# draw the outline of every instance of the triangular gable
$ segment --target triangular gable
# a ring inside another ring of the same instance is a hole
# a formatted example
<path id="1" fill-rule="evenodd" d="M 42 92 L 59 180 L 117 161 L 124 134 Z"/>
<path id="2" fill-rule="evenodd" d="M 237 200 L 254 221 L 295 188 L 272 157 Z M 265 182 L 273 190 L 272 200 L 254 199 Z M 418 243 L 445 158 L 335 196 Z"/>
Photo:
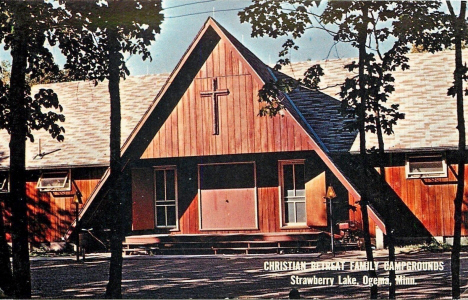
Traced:
<path id="1" fill-rule="evenodd" d="M 225 74 L 242 77 L 232 79 L 235 84 L 235 89 L 248 89 L 253 91 L 258 91 L 266 81 L 270 80 L 268 69 L 259 59 L 243 46 L 223 28 L 211 18 L 209 18 L 179 63 L 154 102 L 122 148 L 122 156 L 136 158 L 137 153 L 144 153 L 142 157 L 162 157 L 192 155 L 201 155 L 213 153 L 207 150 L 208 146 L 201 150 L 199 145 L 193 145 L 193 141 L 189 147 L 198 149 L 185 150 L 185 146 L 179 148 L 179 141 L 172 139 L 172 135 L 180 140 L 197 133 L 208 132 L 208 117 L 202 107 L 201 101 L 179 104 L 179 100 L 185 97 L 190 97 L 204 89 L 208 90 L 213 86 L 212 77 L 225 77 Z M 239 91 L 233 92 L 227 97 L 231 97 L 231 102 L 220 99 L 220 115 L 226 113 L 225 105 L 229 103 L 232 107 L 226 107 L 232 115 L 225 117 L 220 116 L 220 126 L 227 122 L 236 121 L 240 120 L 243 126 L 260 130 L 262 122 L 270 122 L 256 117 L 259 107 L 257 100 L 257 92 L 252 95 L 248 95 L 252 105 L 240 109 L 244 109 L 244 114 L 239 110 L 233 113 L 237 106 L 236 99 L 232 102 L 234 98 L 239 96 Z M 242 153 L 265 152 L 273 151 L 272 145 L 279 144 L 280 137 L 276 143 L 272 138 L 274 132 L 280 133 L 282 129 L 280 124 L 275 119 L 275 125 L 270 126 L 271 134 L 265 134 L 254 140 L 250 139 L 246 145 L 240 145 Z M 315 150 L 315 142 L 310 140 L 300 127 L 293 126 L 297 129 L 290 132 L 291 140 L 288 145 L 278 145 L 273 148 L 280 151 L 293 150 Z M 198 111 L 200 115 L 196 116 L 202 120 L 207 119 L 196 131 L 178 128 L 176 133 L 172 130 L 173 124 L 178 124 L 178 119 L 184 124 L 194 123 L 192 119 Z M 217 154 L 233 154 L 232 145 L 226 150 L 222 145 Z M 153 141 L 147 150 L 148 136 L 153 136 L 158 141 Z M 219 56 L 225 57 L 225 63 L 213 64 L 213 61 L 219 60 Z M 225 84 L 230 78 L 218 78 L 219 84 Z M 236 133 L 230 132 L 229 139 L 240 138 Z M 242 116 L 251 116 L 250 123 L 245 123 Z M 220 143 L 215 141 L 216 146 L 209 142 L 212 151 L 214 147 L 220 147 Z M 156 145 L 159 153 L 153 153 Z M 236 112 L 242 114 L 236 118 Z M 158 147 L 164 143 L 164 149 Z M 195 83 L 199 79 L 204 82 Z M 180 148 L 182 154 L 178 153 Z"/>
<path id="2" fill-rule="evenodd" d="M 284 117 L 271 118 L 265 117 L 255 117 L 253 123 L 243 121 L 241 107 L 234 101 L 229 102 L 219 99 L 220 129 L 231 124 L 229 117 L 231 113 L 235 128 L 238 119 L 244 127 L 252 129 L 246 132 L 250 135 L 255 134 L 254 139 L 249 138 L 245 144 L 244 137 L 228 130 L 227 141 L 218 143 L 216 139 L 222 136 L 214 136 L 215 142 L 199 143 L 197 134 L 202 134 L 202 142 L 209 134 L 212 126 L 209 108 L 210 103 L 197 103 L 191 100 L 191 95 L 199 98 L 199 92 L 212 90 L 213 86 L 212 80 L 215 76 L 218 80 L 219 89 L 226 89 L 229 78 L 223 78 L 223 72 L 247 76 L 239 80 L 235 88 L 246 86 L 246 90 L 258 91 L 268 80 L 274 80 L 273 76 L 269 75 L 268 67 L 244 47 L 212 18 L 208 19 L 184 55 L 150 108 L 122 148 L 122 156 L 127 159 L 140 157 L 147 158 L 204 155 L 210 154 L 259 153 L 277 151 L 306 150 L 315 150 L 330 169 L 342 182 L 355 198 L 360 198 L 359 194 L 334 164 L 316 136 L 311 131 L 310 125 L 305 126 L 298 116 L 298 111 L 285 111 Z M 257 115 L 258 109 L 257 92 L 245 94 L 252 106 L 244 115 L 249 116 Z M 231 62 L 227 64 L 215 63 L 222 56 L 226 57 L 230 53 Z M 240 141 L 240 148 L 229 146 L 229 141 Z M 180 143 L 190 138 L 189 145 L 185 144 L 183 150 Z M 227 96 L 233 100 L 239 93 L 235 92 Z M 199 121 L 196 128 L 185 126 Z M 223 121 L 222 113 L 229 114 Z M 163 145 L 164 149 L 156 148 Z"/>
<path id="3" fill-rule="evenodd" d="M 188 88 L 190 84 L 217 44 L 222 39 L 228 42 L 232 48 L 234 44 L 241 45 L 229 33 L 210 17 L 205 23 L 181 59 L 154 101 L 126 141 L 123 145 L 121 153 L 123 157 L 134 157 L 135 153 L 143 152 L 141 140 L 147 143 L 147 136 L 154 136 L 168 117 L 183 94 Z M 251 74 L 256 74 L 255 78 L 260 78 L 260 82 L 266 82 L 267 72 L 255 65 L 260 64 L 264 67 L 264 64 L 244 46 L 243 56 L 238 50 L 232 53 L 239 56 L 238 59 L 250 61 L 245 66 Z M 158 110 L 157 117 L 152 113 L 156 110 Z"/>
<path id="4" fill-rule="evenodd" d="M 196 37 L 172 73 L 154 101 L 124 144 L 121 151 L 123 159 L 127 162 L 133 159 L 249 153 L 259 153 L 306 150 L 314 150 L 355 199 L 360 200 L 360 195 L 327 154 L 327 150 L 308 123 L 303 120 L 300 113 L 289 98 L 291 104 L 282 116 L 271 118 L 258 116 L 260 105 L 257 99 L 258 90 L 267 82 L 275 79 L 269 68 L 210 17 Z M 201 92 L 213 91 L 215 83 L 212 79 L 216 79 L 217 90 L 229 90 L 229 95 L 219 97 L 219 134 L 213 134 L 213 114 L 212 99 L 201 97 Z"/>
<path id="5" fill-rule="evenodd" d="M 249 64 L 229 42 L 221 38 L 167 119 L 157 133 L 143 154 L 141 158 L 157 158 L 214 155 L 259 153 L 290 151 L 317 150 L 316 146 L 305 131 L 294 119 L 288 111 L 282 116 L 271 118 L 258 116 L 262 104 L 258 102 L 257 97 L 258 92 L 264 84 L 263 80 L 253 71 Z M 213 99 L 214 86 L 216 86 L 217 100 Z M 212 101 L 218 101 L 218 108 Z"/>

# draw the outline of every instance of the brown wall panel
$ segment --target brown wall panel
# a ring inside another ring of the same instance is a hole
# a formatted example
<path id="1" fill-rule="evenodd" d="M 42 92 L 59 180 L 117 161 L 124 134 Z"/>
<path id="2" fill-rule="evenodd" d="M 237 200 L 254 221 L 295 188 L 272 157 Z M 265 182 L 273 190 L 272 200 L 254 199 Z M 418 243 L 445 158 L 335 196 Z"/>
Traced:
<path id="1" fill-rule="evenodd" d="M 311 179 L 306 182 L 306 192 L 307 224 L 309 226 L 327 226 L 327 205 L 324 198 L 326 194 L 326 176 L 325 172 L 323 172 Z"/>
<path id="2" fill-rule="evenodd" d="M 232 229 L 236 230 L 241 229 L 253 229 L 257 228 L 256 200 L 255 189 L 253 188 L 247 188 L 245 189 L 227 189 L 203 190 L 200 192 L 201 202 L 200 206 L 201 212 L 201 219 L 202 229 L 206 230 L 227 229 Z"/>
<path id="3" fill-rule="evenodd" d="M 142 230 L 153 229 L 155 228 L 155 224 L 154 189 L 154 180 L 153 169 L 133 169 L 132 174 L 132 230 Z"/>
<path id="4" fill-rule="evenodd" d="M 32 180 L 26 181 L 26 191 L 28 199 L 28 204 L 29 240 L 34 243 L 53 242 L 61 241 L 75 218 L 75 205 L 73 201 L 73 197 L 77 191 L 73 184 L 70 191 L 62 192 L 40 192 L 36 187 L 40 173 L 38 172 L 31 175 Z M 80 210 L 86 202 L 98 183 L 105 170 L 104 168 L 87 168 L 83 169 L 72 170 L 71 177 L 82 194 L 82 203 L 79 207 Z M 10 225 L 9 219 L 10 213 L 6 211 L 5 223 L 7 230 Z M 10 239 L 10 235 L 7 231 L 7 238 Z"/>
<path id="5" fill-rule="evenodd" d="M 406 179 L 405 170 L 404 166 L 390 167 L 386 169 L 387 174 L 386 179 L 389 184 L 405 204 L 424 225 L 433 236 L 453 236 L 453 211 L 454 213 L 453 202 L 456 191 L 456 179 L 455 174 L 457 171 L 457 166 L 452 166 L 452 170 L 449 169 L 449 173 L 447 178 L 422 179 Z M 466 236 L 468 225 L 465 219 L 462 229 L 462 234 Z M 467 208 L 464 204 L 463 209 L 464 213 L 468 214 Z"/>
<path id="6" fill-rule="evenodd" d="M 258 102 L 258 92 L 263 85 L 257 75 L 249 73 L 250 69 L 243 65 L 247 63 L 237 55 L 233 48 L 221 40 L 177 105 L 169 117 L 149 144 L 141 158 L 161 158 L 212 155 L 277 152 L 284 151 L 314 150 L 309 136 L 286 110 L 283 116 L 269 117 L 260 117 L 258 114 L 262 104 Z M 228 89 L 230 93 L 226 96 L 219 96 L 219 135 L 213 135 L 213 123 L 212 118 L 213 110 L 211 97 L 201 97 L 200 92 L 213 90 L 213 78 L 218 79 L 218 89 Z M 225 67 L 219 67 L 221 61 L 225 63 Z"/>

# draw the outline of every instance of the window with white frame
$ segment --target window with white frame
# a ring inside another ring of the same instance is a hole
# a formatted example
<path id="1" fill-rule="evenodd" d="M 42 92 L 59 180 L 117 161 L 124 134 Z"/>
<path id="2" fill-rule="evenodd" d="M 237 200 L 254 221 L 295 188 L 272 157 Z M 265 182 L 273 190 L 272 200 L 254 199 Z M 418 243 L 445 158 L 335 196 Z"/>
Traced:
<path id="1" fill-rule="evenodd" d="M 173 228 L 177 227 L 177 185 L 176 187 L 177 178 L 176 167 L 155 168 L 155 203 L 156 227 L 161 228 Z"/>
<path id="2" fill-rule="evenodd" d="M 427 155 L 408 155 L 406 158 L 406 175 L 408 179 L 425 178 L 436 178 L 447 177 L 447 165 L 445 157 L 443 154 L 429 154 Z"/>
<path id="3" fill-rule="evenodd" d="M 43 172 L 40 177 L 37 184 L 37 188 L 42 192 L 50 192 L 67 191 L 71 191 L 71 173 L 69 169 L 64 171 L 59 171 Z"/>
<path id="4" fill-rule="evenodd" d="M 299 161 L 280 161 L 279 170 L 282 201 L 282 215 L 283 225 L 287 225 L 306 224 L 306 204 L 305 181 L 305 169 L 304 160 Z"/>
<path id="5" fill-rule="evenodd" d="M 0 193 L 8 193 L 9 191 L 9 173 L 7 172 L 1 172 L 0 175 Z"/>

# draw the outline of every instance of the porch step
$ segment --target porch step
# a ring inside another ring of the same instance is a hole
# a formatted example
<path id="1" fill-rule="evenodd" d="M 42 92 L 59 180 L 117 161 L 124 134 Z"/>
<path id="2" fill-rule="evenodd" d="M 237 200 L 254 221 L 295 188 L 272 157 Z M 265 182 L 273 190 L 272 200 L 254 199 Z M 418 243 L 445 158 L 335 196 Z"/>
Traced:
<path id="1" fill-rule="evenodd" d="M 329 240 L 324 232 L 312 232 L 310 233 L 281 233 L 259 234 L 219 234 L 209 235 L 205 234 L 199 235 L 153 235 L 131 236 L 126 237 L 124 245 L 124 254 L 130 255 L 134 254 L 225 254 L 246 253 L 244 254 L 265 253 L 285 253 L 316 252 L 325 251 L 329 246 Z"/>

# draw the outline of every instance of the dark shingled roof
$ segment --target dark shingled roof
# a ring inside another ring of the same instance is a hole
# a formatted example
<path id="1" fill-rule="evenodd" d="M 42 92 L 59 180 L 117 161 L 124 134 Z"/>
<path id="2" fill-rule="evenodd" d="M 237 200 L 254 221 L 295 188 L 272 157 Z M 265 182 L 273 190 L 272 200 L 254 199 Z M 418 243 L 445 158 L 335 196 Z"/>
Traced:
<path id="1" fill-rule="evenodd" d="M 308 123 L 313 128 L 317 135 L 330 152 L 348 152 L 351 148 L 357 136 L 357 132 L 350 132 L 344 129 L 344 122 L 346 119 L 340 112 L 340 101 L 322 92 L 308 89 L 304 87 L 299 87 L 289 94 L 290 98 Z"/>

